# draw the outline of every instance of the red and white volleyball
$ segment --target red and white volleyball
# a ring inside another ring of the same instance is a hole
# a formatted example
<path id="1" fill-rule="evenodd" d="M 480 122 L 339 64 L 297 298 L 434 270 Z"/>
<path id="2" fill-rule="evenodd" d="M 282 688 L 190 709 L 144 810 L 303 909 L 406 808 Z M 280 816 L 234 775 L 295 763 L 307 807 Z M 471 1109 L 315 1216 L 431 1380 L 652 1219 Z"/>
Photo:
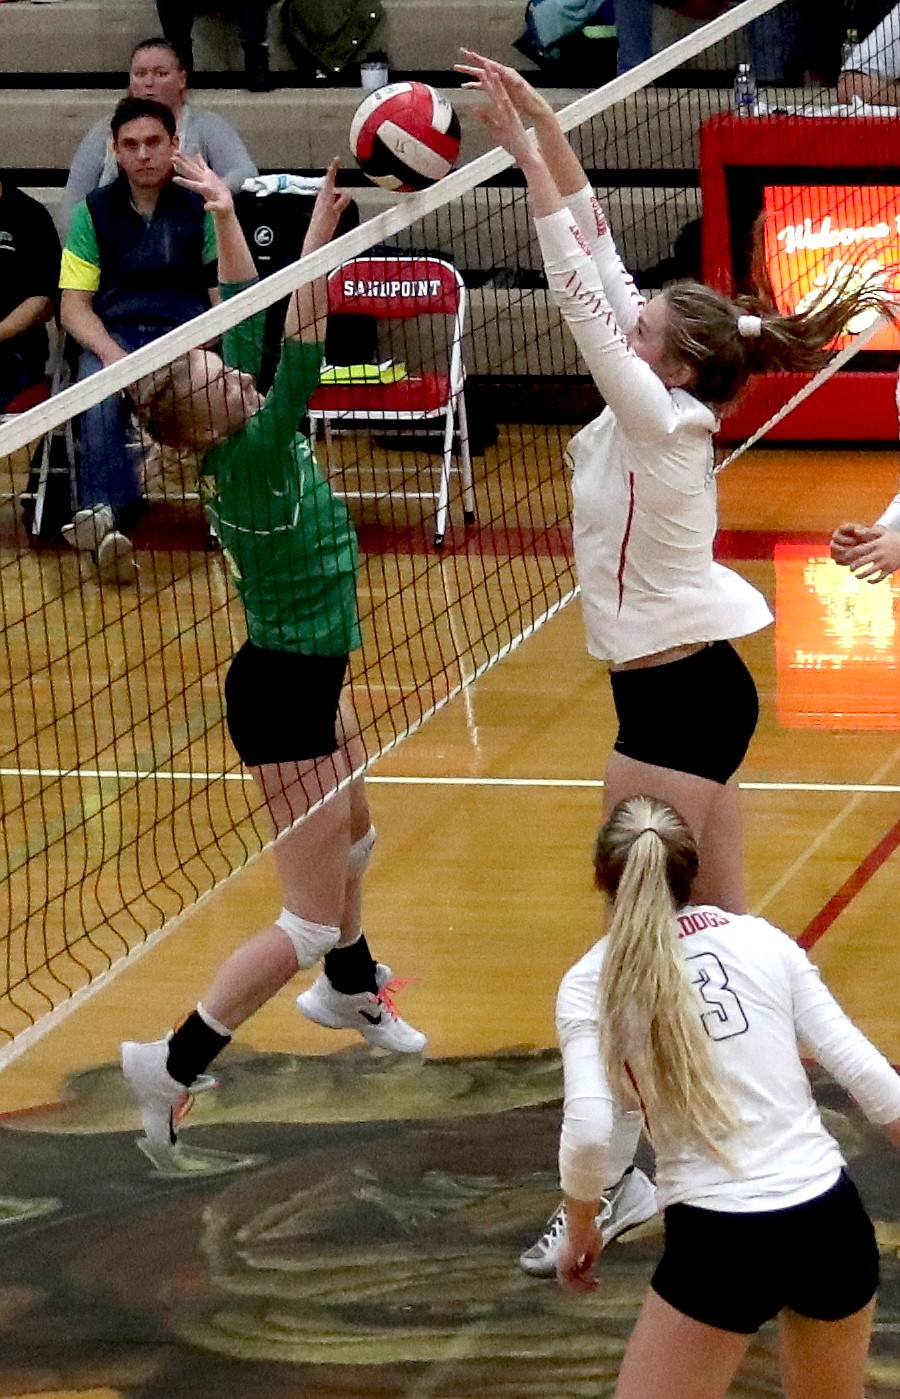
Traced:
<path id="1" fill-rule="evenodd" d="M 359 106 L 351 124 L 350 147 L 357 162 L 369 180 L 382 187 L 397 191 L 423 190 L 450 172 L 458 158 L 460 146 L 460 128 L 458 119 L 449 101 L 431 86 L 417 81 L 391 83 L 374 91 Z"/>

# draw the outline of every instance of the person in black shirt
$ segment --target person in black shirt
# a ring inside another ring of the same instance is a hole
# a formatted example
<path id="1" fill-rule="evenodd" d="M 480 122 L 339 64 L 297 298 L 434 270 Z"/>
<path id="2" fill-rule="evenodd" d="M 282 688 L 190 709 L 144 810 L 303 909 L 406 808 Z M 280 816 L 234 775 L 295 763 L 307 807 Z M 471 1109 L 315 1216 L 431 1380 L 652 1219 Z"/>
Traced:
<path id="1" fill-rule="evenodd" d="M 60 263 L 60 242 L 50 214 L 39 202 L 20 191 L 4 172 L 0 171 L 0 413 L 23 391 L 39 383 L 44 377 L 48 352 L 46 324 L 54 314 Z"/>

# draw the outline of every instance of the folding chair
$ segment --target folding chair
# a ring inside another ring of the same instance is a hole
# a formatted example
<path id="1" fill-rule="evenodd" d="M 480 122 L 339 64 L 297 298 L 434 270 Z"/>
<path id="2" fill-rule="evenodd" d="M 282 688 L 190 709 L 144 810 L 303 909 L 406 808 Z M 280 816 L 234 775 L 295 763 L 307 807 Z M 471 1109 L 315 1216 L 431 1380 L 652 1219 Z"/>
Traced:
<path id="1" fill-rule="evenodd" d="M 464 392 L 465 373 L 462 356 L 462 337 L 467 294 L 461 277 L 453 266 L 440 258 L 424 256 L 360 257 L 332 271 L 328 280 L 328 314 L 353 314 L 394 321 L 443 316 L 452 323 L 446 351 L 446 368 L 436 372 L 414 372 L 408 377 L 393 383 L 355 382 L 319 385 L 308 405 L 311 442 L 315 444 L 318 423 L 324 424 L 326 440 L 330 443 L 335 423 L 342 427 L 443 422 L 442 458 L 437 489 L 423 494 L 436 500 L 434 543 L 440 549 L 446 532 L 454 432 L 458 433 L 465 523 L 475 520 L 475 503 Z"/>
<path id="2" fill-rule="evenodd" d="M 30 532 L 35 538 L 42 535 L 45 507 L 52 478 L 65 474 L 67 482 L 68 511 L 63 510 L 65 520 L 69 518 L 75 497 L 75 452 L 71 419 L 64 424 L 44 435 L 32 459 L 28 484 L 19 498 L 30 520 Z M 5 405 L 0 415 L 0 423 L 45 401 L 65 386 L 68 370 L 63 353 L 63 335 L 58 331 L 51 348 L 48 372 L 52 371 L 52 378 L 46 378 L 23 390 Z M 50 532 L 55 532 L 56 522 Z"/>

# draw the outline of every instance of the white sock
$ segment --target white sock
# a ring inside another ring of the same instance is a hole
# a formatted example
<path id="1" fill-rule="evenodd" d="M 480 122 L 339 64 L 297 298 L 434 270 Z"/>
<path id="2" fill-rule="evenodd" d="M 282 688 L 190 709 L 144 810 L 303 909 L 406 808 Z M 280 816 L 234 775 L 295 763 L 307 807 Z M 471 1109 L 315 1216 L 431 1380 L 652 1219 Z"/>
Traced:
<path id="1" fill-rule="evenodd" d="M 231 1038 L 235 1032 L 218 1020 L 200 1003 L 197 1003 L 196 1012 L 200 1018 L 207 1026 L 217 1034 L 225 1038 Z"/>

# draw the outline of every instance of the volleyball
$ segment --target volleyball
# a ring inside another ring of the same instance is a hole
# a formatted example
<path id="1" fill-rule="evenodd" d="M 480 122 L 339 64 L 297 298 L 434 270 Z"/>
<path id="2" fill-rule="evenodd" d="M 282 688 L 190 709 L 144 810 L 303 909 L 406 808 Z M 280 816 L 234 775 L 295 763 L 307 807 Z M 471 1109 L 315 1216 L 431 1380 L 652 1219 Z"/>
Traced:
<path id="1" fill-rule="evenodd" d="M 396 191 L 411 191 L 427 188 L 453 169 L 460 147 L 460 128 L 458 119 L 449 101 L 431 86 L 417 81 L 390 83 L 369 94 L 356 111 L 350 129 L 350 146 L 355 159 L 368 179 L 379 186 Z"/>

